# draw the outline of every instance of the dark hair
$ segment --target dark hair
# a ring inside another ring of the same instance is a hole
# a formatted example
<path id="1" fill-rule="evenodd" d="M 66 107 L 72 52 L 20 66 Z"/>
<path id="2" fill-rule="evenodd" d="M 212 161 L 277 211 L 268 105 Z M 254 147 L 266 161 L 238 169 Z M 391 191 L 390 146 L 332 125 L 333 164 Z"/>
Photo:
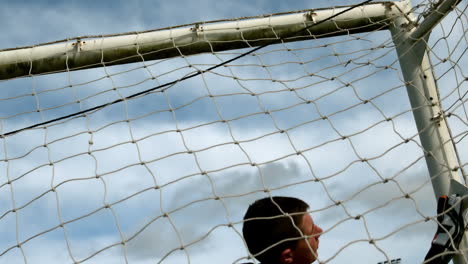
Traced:
<path id="1" fill-rule="evenodd" d="M 267 197 L 256 201 L 250 205 L 244 217 L 243 231 L 243 235 L 250 253 L 257 256 L 254 257 L 261 262 L 267 262 L 276 263 L 279 259 L 281 252 L 287 248 L 294 248 L 297 243 L 297 240 L 286 241 L 258 255 L 257 254 L 274 244 L 286 239 L 293 238 L 299 238 L 302 236 L 295 226 L 299 227 L 302 223 L 303 213 L 307 212 L 309 205 L 303 201 L 299 199 L 291 197 L 286 197 L 276 196 L 274 197 Z M 288 214 L 292 214 L 293 224 L 290 217 L 282 213 L 281 211 Z M 276 216 L 282 216 L 270 219 L 263 219 L 266 217 L 274 217 Z"/>

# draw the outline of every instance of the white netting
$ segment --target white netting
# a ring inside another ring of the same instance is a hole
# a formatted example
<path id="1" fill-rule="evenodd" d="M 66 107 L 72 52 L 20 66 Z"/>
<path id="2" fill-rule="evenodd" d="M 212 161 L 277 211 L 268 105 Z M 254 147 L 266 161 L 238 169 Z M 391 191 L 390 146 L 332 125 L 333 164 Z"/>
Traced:
<path id="1" fill-rule="evenodd" d="M 392 38 L 388 30 L 370 32 L 271 45 L 226 65 L 158 90 L 132 98 L 128 96 L 209 68 L 250 50 L 243 49 L 188 56 L 165 59 L 128 64 L 76 71 L 9 79 L 0 82 L 0 113 L 2 134 L 118 100 L 123 101 L 87 113 L 9 135 L 1 139 L 0 210 L 0 263 L 243 263 L 250 257 L 242 238 L 242 218 L 249 203 L 261 197 L 279 195 L 299 197 L 311 205 L 311 214 L 324 231 L 319 250 L 319 260 L 323 263 L 370 263 L 399 258 L 405 263 L 422 263 L 437 226 L 434 194 Z M 428 44 L 442 103 L 458 153 L 460 167 L 466 169 L 468 158 L 467 70 L 466 2 L 462 2 L 434 30 Z M 422 20 L 433 4 L 429 1 L 416 5 L 414 11 Z"/>

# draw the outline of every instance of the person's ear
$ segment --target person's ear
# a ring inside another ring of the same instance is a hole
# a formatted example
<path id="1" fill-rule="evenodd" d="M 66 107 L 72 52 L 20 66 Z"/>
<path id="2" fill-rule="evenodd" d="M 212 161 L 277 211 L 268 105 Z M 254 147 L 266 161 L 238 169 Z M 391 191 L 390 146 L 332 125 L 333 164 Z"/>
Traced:
<path id="1" fill-rule="evenodd" d="M 293 263 L 293 253 L 291 249 L 290 248 L 286 248 L 286 249 L 282 251 L 280 258 L 280 263 L 283 264 L 289 264 Z"/>

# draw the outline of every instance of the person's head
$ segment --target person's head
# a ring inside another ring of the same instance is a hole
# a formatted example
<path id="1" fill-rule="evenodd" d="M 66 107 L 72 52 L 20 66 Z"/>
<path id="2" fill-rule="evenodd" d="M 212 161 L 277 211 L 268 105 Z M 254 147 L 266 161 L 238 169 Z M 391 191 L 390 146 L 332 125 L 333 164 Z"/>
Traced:
<path id="1" fill-rule="evenodd" d="M 322 229 L 314 224 L 312 218 L 307 212 L 309 207 L 307 203 L 299 199 L 291 197 L 281 197 L 277 196 L 264 198 L 256 201 L 250 205 L 244 217 L 243 235 L 250 253 L 262 263 L 275 264 L 309 264 L 316 260 L 320 234 L 322 233 Z M 287 240 L 270 248 L 269 247 L 283 240 Z"/>

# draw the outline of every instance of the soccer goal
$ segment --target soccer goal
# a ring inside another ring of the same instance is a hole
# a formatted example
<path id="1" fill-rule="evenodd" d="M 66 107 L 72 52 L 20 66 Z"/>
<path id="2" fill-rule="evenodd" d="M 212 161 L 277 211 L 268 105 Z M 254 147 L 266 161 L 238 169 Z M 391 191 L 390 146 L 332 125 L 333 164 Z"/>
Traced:
<path id="1" fill-rule="evenodd" d="M 308 202 L 313 220 L 323 228 L 318 255 L 318 263 L 424 263 L 436 230 L 441 229 L 450 247 L 443 254 L 454 254 L 453 264 L 468 263 L 468 244 L 465 237 L 458 244 L 443 216 L 454 210 L 437 211 L 437 199 L 442 196 L 459 196 L 453 207 L 464 213 L 468 159 L 468 70 L 467 2 L 454 0 L 424 0 L 411 3 L 407 1 L 367 1 L 351 5 L 195 23 L 139 32 L 94 36 L 84 36 L 29 46 L 0 50 L 0 205 L 0 263 L 236 263 L 255 262 L 242 237 L 243 216 L 248 205 L 259 198 L 278 195 L 298 197 Z"/>

